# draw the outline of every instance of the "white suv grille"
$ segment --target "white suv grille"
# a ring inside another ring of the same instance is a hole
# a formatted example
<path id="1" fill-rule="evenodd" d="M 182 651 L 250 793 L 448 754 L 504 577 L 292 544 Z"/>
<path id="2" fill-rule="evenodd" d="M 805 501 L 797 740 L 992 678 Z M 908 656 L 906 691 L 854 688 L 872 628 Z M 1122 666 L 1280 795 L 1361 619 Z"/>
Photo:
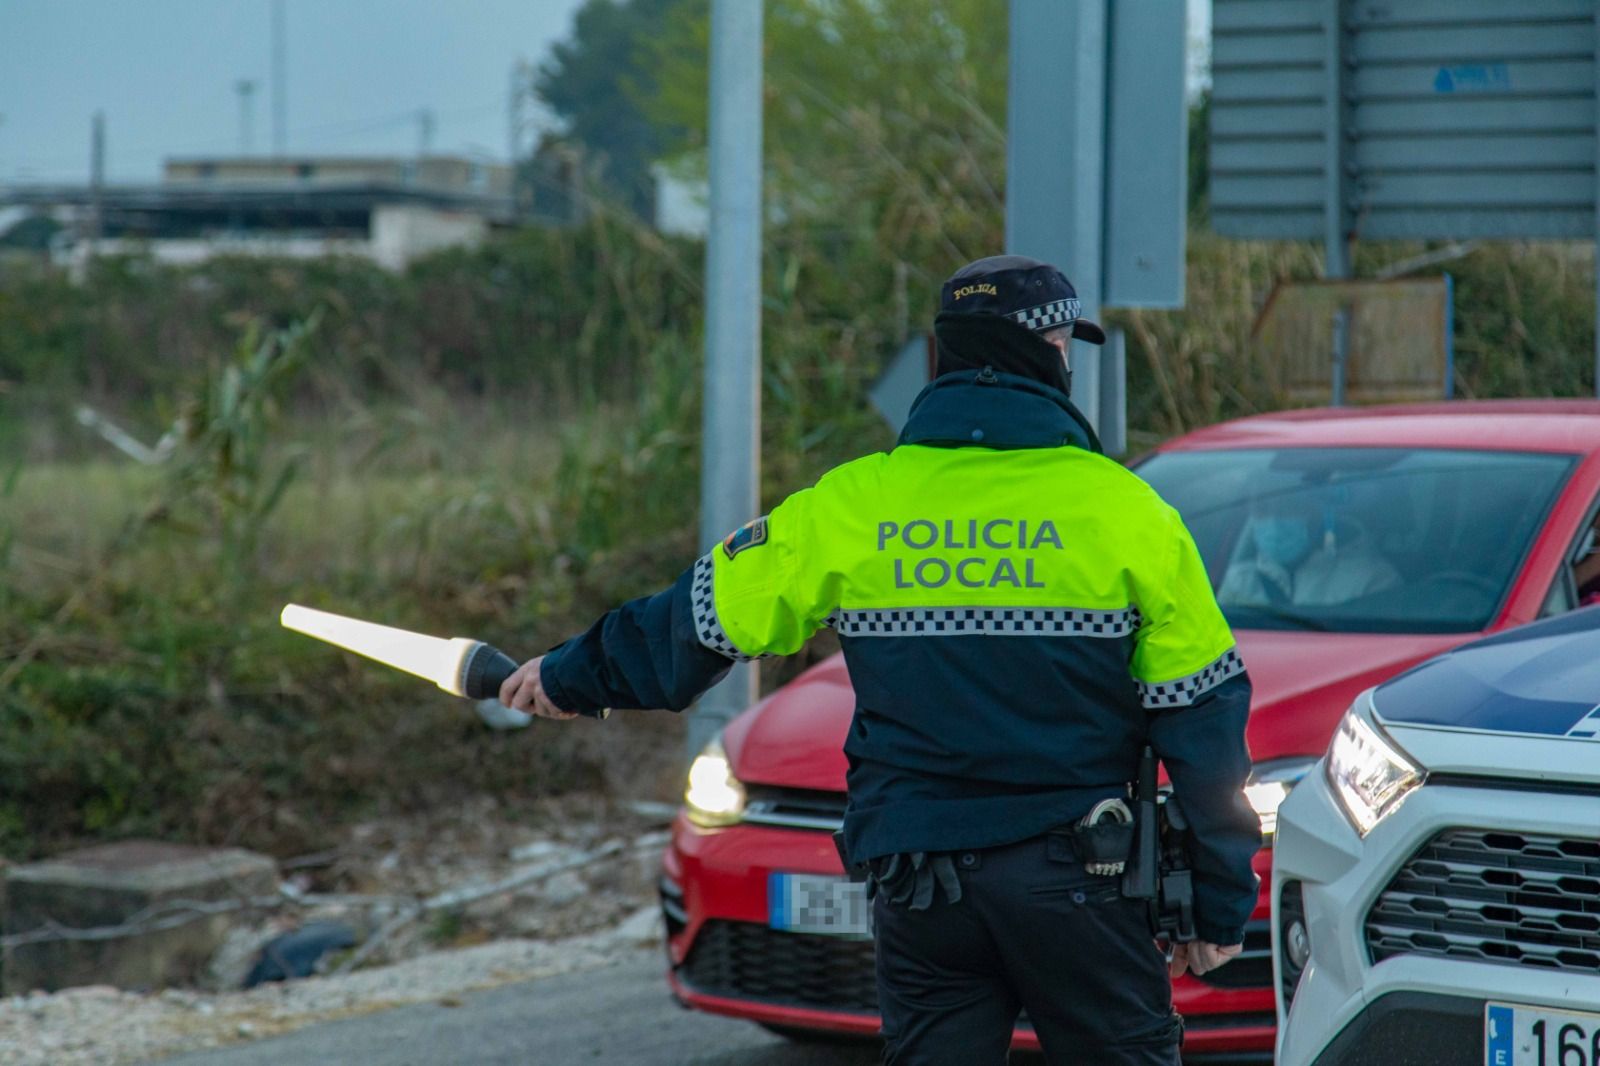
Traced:
<path id="1" fill-rule="evenodd" d="M 1600 970 L 1600 840 L 1472 829 L 1452 829 L 1441 832 L 1420 848 L 1392 880 L 1367 914 L 1366 939 L 1374 962 L 1405 953 L 1591 973 Z"/>

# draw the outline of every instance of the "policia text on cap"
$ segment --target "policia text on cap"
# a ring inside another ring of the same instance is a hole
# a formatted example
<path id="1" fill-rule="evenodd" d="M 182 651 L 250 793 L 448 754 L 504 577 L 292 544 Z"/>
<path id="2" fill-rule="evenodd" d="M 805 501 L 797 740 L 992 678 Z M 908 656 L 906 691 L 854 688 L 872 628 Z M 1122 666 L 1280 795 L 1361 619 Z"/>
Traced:
<path id="1" fill-rule="evenodd" d="M 1020 1008 L 1026 1008 L 1050 1063 L 1177 1064 L 1181 1029 L 1147 903 L 1124 894 L 1118 855 L 1079 823 L 1128 795 L 1147 744 L 1165 763 L 1188 825 L 1196 940 L 1176 947 L 1171 969 L 1204 972 L 1236 953 L 1258 890 L 1250 859 L 1259 846 L 1259 821 L 1241 794 L 1250 763 L 1243 738 L 1251 687 L 1192 540 L 1177 514 L 1134 474 L 1103 456 L 1092 430 L 1070 401 L 1069 338 L 1104 343 L 1101 327 L 1081 319 L 1074 288 L 1054 266 L 1009 255 L 970 263 L 944 284 L 937 320 L 938 376 L 916 399 L 896 448 L 843 465 L 724 540 L 662 593 L 627 603 L 512 676 L 500 690 L 504 703 L 557 719 L 603 707 L 684 708 L 738 660 L 793 653 L 823 625 L 838 631 L 858 703 L 846 744 L 849 792 L 842 847 L 851 865 L 869 870 L 886 1063 L 1001 1064 Z"/>

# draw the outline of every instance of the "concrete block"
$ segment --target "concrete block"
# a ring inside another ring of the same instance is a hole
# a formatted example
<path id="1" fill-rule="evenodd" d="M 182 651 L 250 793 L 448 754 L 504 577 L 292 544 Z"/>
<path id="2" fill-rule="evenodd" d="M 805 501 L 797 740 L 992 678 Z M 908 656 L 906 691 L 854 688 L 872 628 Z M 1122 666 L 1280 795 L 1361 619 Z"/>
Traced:
<path id="1" fill-rule="evenodd" d="M 123 924 L 156 906 L 178 900 L 206 902 L 274 894 L 279 880 L 274 862 L 268 857 L 240 849 L 210 849 L 145 840 L 133 840 L 74 851 L 4 871 L 0 927 L 7 934 L 22 933 L 55 924 L 79 929 Z M 5 951 L 0 979 L 5 994 L 21 994 L 36 988 L 51 990 L 77 985 L 106 984 L 129 990 L 147 990 L 197 979 L 232 925 L 253 919 L 248 909 L 212 915 L 199 915 L 170 928 L 103 940 L 53 940 L 15 946 Z"/>

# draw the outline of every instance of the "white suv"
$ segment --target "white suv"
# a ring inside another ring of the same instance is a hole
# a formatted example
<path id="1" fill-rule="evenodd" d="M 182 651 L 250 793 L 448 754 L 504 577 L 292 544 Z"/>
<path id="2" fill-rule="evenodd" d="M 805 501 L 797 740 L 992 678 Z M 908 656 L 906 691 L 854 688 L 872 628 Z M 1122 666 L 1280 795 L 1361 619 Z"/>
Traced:
<path id="1" fill-rule="evenodd" d="M 1273 955 L 1278 982 L 1278 1066 L 1451 1064 L 1495 1066 L 1600 1066 L 1600 608 L 1533 624 L 1455 649 L 1361 695 L 1347 712 L 1325 757 L 1280 807 L 1273 872 Z"/>

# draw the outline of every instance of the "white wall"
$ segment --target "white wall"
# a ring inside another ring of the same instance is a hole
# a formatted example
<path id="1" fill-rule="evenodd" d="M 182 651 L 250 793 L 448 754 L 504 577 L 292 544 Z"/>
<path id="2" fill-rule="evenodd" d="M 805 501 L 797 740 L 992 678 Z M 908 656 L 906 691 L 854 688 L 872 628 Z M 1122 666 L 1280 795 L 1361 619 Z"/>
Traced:
<path id="1" fill-rule="evenodd" d="M 399 270 L 416 257 L 442 248 L 477 245 L 487 233 L 488 223 L 480 216 L 411 205 L 384 205 L 373 210 L 369 232 L 372 258 L 387 269 Z"/>

